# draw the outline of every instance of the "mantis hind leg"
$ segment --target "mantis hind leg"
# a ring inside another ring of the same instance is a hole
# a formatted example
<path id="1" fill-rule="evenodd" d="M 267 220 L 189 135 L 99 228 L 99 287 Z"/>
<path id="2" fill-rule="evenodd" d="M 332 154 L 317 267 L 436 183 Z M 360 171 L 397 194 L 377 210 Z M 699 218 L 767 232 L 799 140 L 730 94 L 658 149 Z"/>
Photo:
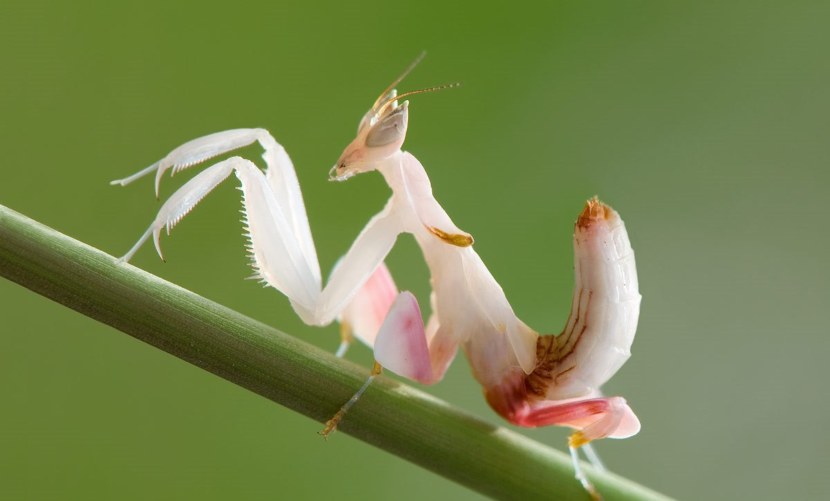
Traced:
<path id="1" fill-rule="evenodd" d="M 369 376 L 358 391 L 343 405 L 332 418 L 327 421 L 323 429 L 319 433 L 326 439 L 336 430 L 338 425 L 345 415 L 366 391 L 374 380 L 382 371 L 382 366 L 376 361 L 374 364 Z"/>

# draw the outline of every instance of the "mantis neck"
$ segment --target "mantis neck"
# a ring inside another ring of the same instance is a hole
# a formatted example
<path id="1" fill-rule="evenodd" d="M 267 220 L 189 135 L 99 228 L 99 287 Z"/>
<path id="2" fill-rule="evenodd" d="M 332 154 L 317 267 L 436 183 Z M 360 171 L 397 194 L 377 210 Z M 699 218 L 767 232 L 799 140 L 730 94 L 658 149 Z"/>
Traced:
<path id="1" fill-rule="evenodd" d="M 401 168 L 402 163 L 401 160 L 403 154 L 403 150 L 398 150 L 391 155 L 381 160 L 377 163 L 376 170 L 382 175 L 394 194 L 402 193 L 406 189 Z"/>

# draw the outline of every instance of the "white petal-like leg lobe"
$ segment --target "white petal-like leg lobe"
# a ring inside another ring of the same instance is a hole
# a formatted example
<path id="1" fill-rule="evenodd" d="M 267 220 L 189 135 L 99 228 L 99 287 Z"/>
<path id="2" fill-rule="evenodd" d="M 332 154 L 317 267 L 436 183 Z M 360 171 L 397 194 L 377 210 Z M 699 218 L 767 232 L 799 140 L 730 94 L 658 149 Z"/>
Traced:
<path id="1" fill-rule="evenodd" d="M 555 383 L 549 386 L 547 396 L 550 400 L 558 400 L 587 394 L 595 390 L 612 377 L 628 358 L 638 322 L 640 299 L 634 255 L 630 245 L 624 223 L 613 209 L 594 199 L 587 203 L 576 224 L 574 236 L 575 270 L 575 284 L 573 305 L 569 319 L 561 335 L 556 338 L 557 348 L 554 355 L 561 370 L 555 377 Z"/>
<path id="2" fill-rule="evenodd" d="M 526 374 L 530 374 L 536 367 L 536 347 L 538 336 L 536 332 L 529 328 L 517 318 L 504 294 L 503 290 L 486 267 L 480 257 L 471 249 L 464 249 L 462 256 L 462 262 L 469 291 L 488 291 L 484 293 L 472 292 L 472 296 L 480 311 L 476 313 L 489 320 L 495 331 L 502 335 L 506 336 L 520 366 Z"/>
<path id="3" fill-rule="evenodd" d="M 433 381 L 431 362 L 421 313 L 416 299 L 411 293 L 404 291 L 399 294 L 389 311 L 382 325 L 375 341 L 374 352 L 375 359 L 385 368 L 404 377 L 427 384 Z"/>
<path id="4" fill-rule="evenodd" d="M 372 347 L 385 318 L 398 294 L 398 290 L 385 263 L 381 263 L 343 311 L 340 316 L 339 321 L 349 327 L 353 335 L 368 346 Z"/>

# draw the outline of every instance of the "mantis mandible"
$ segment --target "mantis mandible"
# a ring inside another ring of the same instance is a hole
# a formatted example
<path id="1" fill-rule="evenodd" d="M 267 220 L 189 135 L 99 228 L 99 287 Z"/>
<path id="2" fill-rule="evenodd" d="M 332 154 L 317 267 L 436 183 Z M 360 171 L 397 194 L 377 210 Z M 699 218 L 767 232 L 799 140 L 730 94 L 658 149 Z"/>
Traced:
<path id="1" fill-rule="evenodd" d="M 575 429 L 568 441 L 577 478 L 592 495 L 599 496 L 579 466 L 577 449 L 599 438 L 626 438 L 639 432 L 639 421 L 622 397 L 603 397 L 598 390 L 629 357 L 638 319 L 640 299 L 634 256 L 620 215 L 595 198 L 588 201 L 574 226 L 575 286 L 571 314 L 561 335 L 540 335 L 516 317 L 503 291 L 473 248 L 473 237 L 456 226 L 435 198 L 426 171 L 414 156 L 401 150 L 408 126 L 409 96 L 453 86 L 441 86 L 398 94 L 395 88 L 419 61 L 420 57 L 381 94 L 361 120 L 354 140 L 348 145 L 329 174 L 331 180 L 342 181 L 361 173 L 378 170 L 393 192 L 387 204 L 365 226 L 323 286 L 315 248 L 294 167 L 284 148 L 264 129 L 236 129 L 211 134 L 183 144 L 157 162 L 131 176 L 111 182 L 122 186 L 155 172 L 156 195 L 162 175 L 170 169 L 172 174 L 258 141 L 263 150 L 264 172 L 249 160 L 236 155 L 208 167 L 184 184 L 163 204 L 152 224 L 122 259 L 127 262 L 150 237 L 163 260 L 159 239 L 162 229 L 168 233 L 208 193 L 234 172 L 241 184 L 246 230 L 255 276 L 284 294 L 305 324 L 324 326 L 338 318 L 343 339 L 337 355 L 342 355 L 353 336 L 373 347 L 376 362 L 368 381 L 327 424 L 323 435 L 329 435 L 382 368 L 427 385 L 440 381 L 461 346 L 491 407 L 511 423 L 527 427 L 558 425 Z M 431 274 L 431 316 L 424 326 L 418 302 L 410 292 L 399 292 L 383 261 L 401 233 L 411 233 L 422 250 Z"/>

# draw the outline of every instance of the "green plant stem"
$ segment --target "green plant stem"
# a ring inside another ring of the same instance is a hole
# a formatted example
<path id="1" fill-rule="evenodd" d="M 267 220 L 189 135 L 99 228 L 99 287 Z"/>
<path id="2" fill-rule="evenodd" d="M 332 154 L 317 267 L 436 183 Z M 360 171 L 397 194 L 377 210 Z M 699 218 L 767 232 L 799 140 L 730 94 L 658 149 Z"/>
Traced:
<path id="1" fill-rule="evenodd" d="M 0 272 L 3 276 L 49 298 L 322 423 L 329 419 L 366 379 L 367 370 L 145 272 L 4 207 L 0 205 Z M 501 427 L 495 427 L 411 387 L 380 377 L 341 423 L 339 430 L 437 473 L 488 496 L 506 499 L 584 499 L 588 497 L 574 477 L 568 456 Z M 663 496 L 616 475 L 591 473 L 591 477 L 606 499 L 659 499 Z M 307 440 L 323 440 L 310 435 Z"/>

